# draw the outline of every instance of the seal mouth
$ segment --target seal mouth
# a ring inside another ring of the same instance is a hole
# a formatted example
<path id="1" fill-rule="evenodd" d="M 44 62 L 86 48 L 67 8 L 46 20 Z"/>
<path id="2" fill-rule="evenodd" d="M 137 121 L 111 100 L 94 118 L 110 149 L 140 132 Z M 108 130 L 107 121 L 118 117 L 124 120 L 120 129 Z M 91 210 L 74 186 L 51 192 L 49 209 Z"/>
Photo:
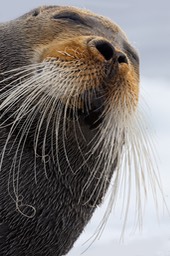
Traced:
<path id="1" fill-rule="evenodd" d="M 104 116 L 104 96 L 102 97 L 103 96 L 93 99 L 93 102 L 92 100 L 91 104 L 90 108 L 87 108 L 85 105 L 84 109 L 80 109 L 78 112 L 78 116 L 83 119 L 84 123 L 88 126 L 90 130 L 93 130 L 99 127 L 99 125 L 103 122 Z"/>
<path id="2" fill-rule="evenodd" d="M 80 108 L 77 108 L 77 111 L 73 111 L 75 110 L 69 107 L 68 111 L 69 115 L 69 116 L 76 117 L 82 121 L 90 130 L 94 130 L 94 129 L 98 128 L 103 121 L 104 120 L 104 116 L 106 101 L 106 93 L 103 89 L 98 90 L 100 89 L 94 91 L 90 90 L 85 91 L 81 96 L 82 99 L 82 103 Z"/>

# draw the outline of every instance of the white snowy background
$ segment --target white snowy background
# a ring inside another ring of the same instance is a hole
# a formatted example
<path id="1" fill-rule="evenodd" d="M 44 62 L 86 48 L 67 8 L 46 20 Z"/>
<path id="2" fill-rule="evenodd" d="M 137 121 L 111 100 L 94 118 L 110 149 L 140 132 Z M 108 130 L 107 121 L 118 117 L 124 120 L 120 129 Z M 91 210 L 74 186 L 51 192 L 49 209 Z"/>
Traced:
<path id="1" fill-rule="evenodd" d="M 120 25 L 126 32 L 130 40 L 137 49 L 140 54 L 141 64 L 141 94 L 148 106 L 145 111 L 149 117 L 155 139 L 156 150 L 158 155 L 157 160 L 162 180 L 165 198 L 168 206 L 170 209 L 170 0 L 144 0 L 140 1 L 134 0 L 91 0 L 87 1 L 83 0 L 32 0 L 26 1 L 20 0 L 0 0 L 0 22 L 4 22 L 17 17 L 37 6 L 44 5 L 72 5 L 88 9 L 108 17 Z M 158 200 L 159 204 L 159 222 L 158 220 L 151 195 L 149 199 L 146 204 L 142 230 L 133 231 L 133 226 L 135 215 L 133 208 L 129 210 L 129 218 L 127 224 L 123 242 L 119 242 L 123 222 L 120 216 L 120 208 L 119 204 L 111 215 L 104 231 L 100 239 L 94 242 L 90 248 L 86 250 L 91 240 L 85 243 L 93 234 L 98 225 L 104 211 L 103 207 L 97 210 L 92 219 L 68 256 L 77 256 L 84 252 L 83 256 L 101 256 L 105 255 L 110 256 L 170 256 L 170 216 L 162 205 L 161 200 Z"/>

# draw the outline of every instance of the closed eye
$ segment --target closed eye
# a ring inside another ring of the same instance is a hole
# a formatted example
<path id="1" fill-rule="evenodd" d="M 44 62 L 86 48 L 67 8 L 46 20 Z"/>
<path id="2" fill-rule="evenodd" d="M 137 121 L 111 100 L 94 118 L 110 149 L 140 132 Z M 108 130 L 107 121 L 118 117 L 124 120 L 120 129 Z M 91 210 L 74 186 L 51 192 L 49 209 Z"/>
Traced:
<path id="1" fill-rule="evenodd" d="M 67 20 L 72 21 L 78 24 L 81 24 L 86 25 L 85 22 L 82 17 L 80 17 L 77 13 L 69 12 L 62 12 L 64 13 L 60 13 L 53 16 L 53 19 L 59 20 L 63 19 L 61 20 Z"/>

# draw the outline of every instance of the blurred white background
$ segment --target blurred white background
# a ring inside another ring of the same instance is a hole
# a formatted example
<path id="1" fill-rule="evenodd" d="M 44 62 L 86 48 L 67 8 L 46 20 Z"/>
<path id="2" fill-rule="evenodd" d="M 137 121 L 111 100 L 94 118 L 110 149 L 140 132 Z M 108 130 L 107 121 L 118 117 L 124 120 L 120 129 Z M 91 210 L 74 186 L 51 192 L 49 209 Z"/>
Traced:
<path id="1" fill-rule="evenodd" d="M 32 0 L 26 1 L 12 0 L 0 0 L 0 22 L 4 22 L 15 18 L 32 9 L 41 5 L 72 5 L 88 9 L 108 17 L 117 23 L 124 29 L 133 45 L 135 46 L 140 54 L 141 64 L 141 94 L 149 107 L 145 110 L 155 133 L 156 149 L 159 156 L 157 160 L 162 180 L 165 198 L 170 209 L 170 113 L 170 18 L 170 0 L 164 0 L 159 1 L 151 0 L 145 0 L 141 1 L 131 0 L 106 0 L 108 1 L 99 0 L 87 1 L 83 0 L 79 1 L 73 0 Z M 114 255 L 125 256 L 129 255 L 134 256 L 170 256 L 170 217 L 166 211 L 163 211 L 161 200 L 158 200 L 159 204 L 159 221 L 158 221 L 153 203 L 151 197 L 146 203 L 146 208 L 144 216 L 143 227 L 141 231 L 137 230 L 133 232 L 134 215 L 135 217 L 134 209 L 129 209 L 129 217 L 123 243 L 119 242 L 123 222 L 120 216 L 119 204 L 111 216 L 102 235 L 99 240 L 95 241 L 90 248 L 86 250 L 91 241 L 84 244 L 95 232 L 105 208 L 98 209 L 91 221 L 80 238 L 75 244 L 73 250 L 67 255 L 72 256 L 79 255 L 84 252 L 84 256 L 105 255 L 109 256 Z"/>

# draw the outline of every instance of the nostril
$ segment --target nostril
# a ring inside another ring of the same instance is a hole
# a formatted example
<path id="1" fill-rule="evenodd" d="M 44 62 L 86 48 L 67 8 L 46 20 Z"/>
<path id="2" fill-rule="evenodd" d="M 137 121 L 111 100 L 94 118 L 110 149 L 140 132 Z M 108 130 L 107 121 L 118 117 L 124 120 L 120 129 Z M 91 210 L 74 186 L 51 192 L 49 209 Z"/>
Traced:
<path id="1" fill-rule="evenodd" d="M 124 63 L 128 64 L 128 60 L 126 55 L 124 53 L 120 52 L 117 53 L 117 57 L 118 63 L 122 64 L 120 63 Z"/>
<path id="2" fill-rule="evenodd" d="M 109 42 L 103 41 L 96 41 L 95 44 L 96 49 L 100 52 L 107 61 L 113 58 L 114 52 L 115 52 L 114 48 Z"/>

